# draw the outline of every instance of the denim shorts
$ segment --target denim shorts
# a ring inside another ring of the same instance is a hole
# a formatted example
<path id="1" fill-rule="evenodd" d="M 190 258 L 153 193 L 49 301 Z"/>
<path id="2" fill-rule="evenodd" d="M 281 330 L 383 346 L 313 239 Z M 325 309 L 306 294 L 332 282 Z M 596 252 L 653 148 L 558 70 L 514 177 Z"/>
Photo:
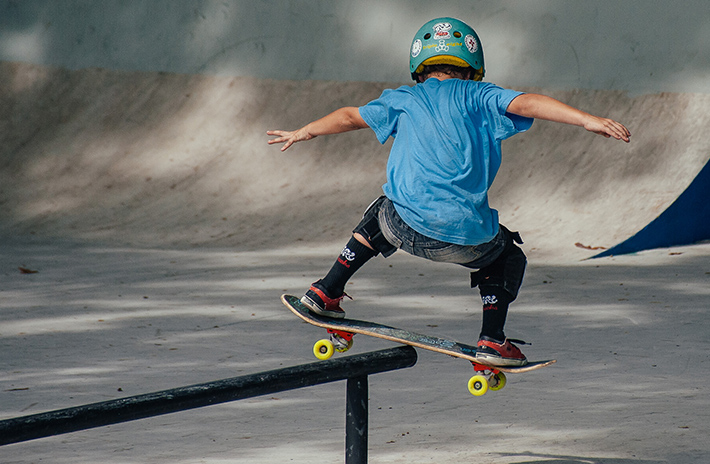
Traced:
<path id="1" fill-rule="evenodd" d="M 490 265 L 504 252 L 508 240 L 504 228 L 500 227 L 498 234 L 489 242 L 477 245 L 462 245 L 452 244 L 428 237 L 416 231 L 404 222 L 395 209 L 392 201 L 385 197 L 380 205 L 378 213 L 379 224 L 383 235 L 388 242 L 410 254 L 433 261 L 457 264 L 474 269 L 480 269 Z"/>

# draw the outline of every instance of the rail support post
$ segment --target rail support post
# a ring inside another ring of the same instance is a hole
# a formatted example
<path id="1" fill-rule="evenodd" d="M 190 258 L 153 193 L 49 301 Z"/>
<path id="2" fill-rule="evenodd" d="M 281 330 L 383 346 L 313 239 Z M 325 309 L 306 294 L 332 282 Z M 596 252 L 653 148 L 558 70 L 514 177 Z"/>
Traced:
<path id="1" fill-rule="evenodd" d="M 368 440 L 368 378 L 366 374 L 362 376 L 348 379 L 346 389 L 346 455 L 345 464 L 367 464 Z"/>

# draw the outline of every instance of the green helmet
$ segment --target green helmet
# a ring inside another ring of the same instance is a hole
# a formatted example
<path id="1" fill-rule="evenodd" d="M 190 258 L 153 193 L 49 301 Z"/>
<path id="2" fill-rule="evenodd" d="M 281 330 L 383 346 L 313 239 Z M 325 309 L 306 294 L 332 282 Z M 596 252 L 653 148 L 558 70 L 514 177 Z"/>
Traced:
<path id="1" fill-rule="evenodd" d="M 444 17 L 432 20 L 423 25 L 416 33 L 410 49 L 410 71 L 415 81 L 425 65 L 446 64 L 462 67 L 473 67 L 476 71 L 474 79 L 481 80 L 485 72 L 483 52 L 478 35 L 473 29 L 465 23 L 455 18 Z"/>

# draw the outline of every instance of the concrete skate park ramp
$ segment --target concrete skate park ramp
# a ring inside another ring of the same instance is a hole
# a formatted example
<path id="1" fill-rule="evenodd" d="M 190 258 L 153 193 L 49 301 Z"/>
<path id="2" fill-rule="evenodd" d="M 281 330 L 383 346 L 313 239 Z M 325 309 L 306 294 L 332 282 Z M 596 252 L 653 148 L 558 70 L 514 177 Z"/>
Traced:
<path id="1" fill-rule="evenodd" d="M 295 128 L 342 105 L 362 105 L 395 84 L 315 81 L 290 81 L 88 69 L 72 71 L 36 65 L 0 62 L 0 235 L 94 239 L 149 247 L 226 246 L 241 250 L 329 242 L 343 242 L 369 202 L 381 193 L 388 147 L 379 145 L 370 130 L 322 138 L 295 146 L 285 154 L 267 144 L 266 129 Z M 577 128 L 537 121 L 531 130 L 504 143 L 504 163 L 491 193 L 491 204 L 501 212 L 501 221 L 522 233 L 530 256 L 581 260 L 600 252 L 589 249 L 609 248 L 636 234 L 676 201 L 706 165 L 710 152 L 710 141 L 703 134 L 710 121 L 710 95 L 666 93 L 633 97 L 617 91 L 578 91 L 552 92 L 541 89 L 522 89 L 547 93 L 572 105 L 623 121 L 634 134 L 631 145 L 608 140 Z"/>
<path id="2" fill-rule="evenodd" d="M 709 161 L 691 184 L 678 198 L 675 202 L 658 217 L 636 234 L 623 242 L 595 256 L 600 257 L 631 253 L 648 249 L 690 244 L 710 239 L 710 175 L 710 163 Z"/>

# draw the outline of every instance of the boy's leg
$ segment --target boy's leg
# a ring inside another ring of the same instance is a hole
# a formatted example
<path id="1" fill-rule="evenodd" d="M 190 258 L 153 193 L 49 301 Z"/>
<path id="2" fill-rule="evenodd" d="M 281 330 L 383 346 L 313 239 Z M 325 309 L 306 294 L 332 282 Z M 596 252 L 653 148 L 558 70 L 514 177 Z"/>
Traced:
<path id="1" fill-rule="evenodd" d="M 516 298 L 521 284 L 526 264 L 525 255 L 515 242 L 520 240 L 518 235 L 503 229 L 506 236 L 506 245 L 499 257 L 491 264 L 471 274 L 471 283 L 472 287 L 478 286 L 483 304 L 483 321 L 478 345 L 479 349 L 477 357 L 483 360 L 508 365 L 523 365 L 526 361 L 525 356 L 512 344 L 506 339 L 504 328 L 510 303 Z"/>
<path id="2" fill-rule="evenodd" d="M 527 361 L 521 352 L 507 340 L 503 330 L 507 314 L 508 306 L 515 298 L 522 282 L 526 261 L 525 255 L 515 242 L 522 243 L 519 234 L 511 232 L 501 225 L 499 235 L 488 243 L 476 246 L 463 246 L 442 242 L 420 234 L 407 225 L 398 214 L 391 202 L 385 201 L 380 212 L 381 235 L 401 249 L 413 255 L 434 261 L 454 263 L 480 270 L 471 274 L 471 287 L 480 286 L 482 297 L 484 301 L 483 332 L 478 344 L 483 346 L 478 352 L 482 359 L 489 348 L 497 358 L 494 363 L 504 365 L 522 365 Z M 375 247 L 388 257 L 386 249 Z"/>
<path id="3" fill-rule="evenodd" d="M 336 298 L 343 295 L 345 286 L 347 282 L 366 262 L 378 254 L 370 246 L 362 243 L 361 238 L 354 235 L 348 242 L 341 252 L 337 259 L 326 276 L 318 282 L 329 298 Z"/>
<path id="4" fill-rule="evenodd" d="M 509 306 L 513 299 L 506 291 L 499 288 L 484 287 L 480 289 L 483 306 L 483 316 L 480 337 L 487 337 L 492 340 L 501 343 L 505 341 L 506 337 L 504 332 L 504 328 Z"/>
<path id="5" fill-rule="evenodd" d="M 343 318 L 345 314 L 339 305 L 345 295 L 344 289 L 347 282 L 366 262 L 381 252 L 386 257 L 392 254 L 396 249 L 383 237 L 379 227 L 378 212 L 385 197 L 380 197 L 368 207 L 361 221 L 353 231 L 353 235 L 326 276 L 313 284 L 301 300 L 307 307 L 317 314 L 329 317 Z"/>
<path id="6" fill-rule="evenodd" d="M 352 236 L 325 277 L 314 283 L 302 298 L 302 302 L 310 309 L 317 314 L 329 317 L 343 318 L 345 314 L 339 304 L 345 295 L 344 289 L 347 282 L 366 262 L 378 253 L 357 239 L 361 237 Z"/>

